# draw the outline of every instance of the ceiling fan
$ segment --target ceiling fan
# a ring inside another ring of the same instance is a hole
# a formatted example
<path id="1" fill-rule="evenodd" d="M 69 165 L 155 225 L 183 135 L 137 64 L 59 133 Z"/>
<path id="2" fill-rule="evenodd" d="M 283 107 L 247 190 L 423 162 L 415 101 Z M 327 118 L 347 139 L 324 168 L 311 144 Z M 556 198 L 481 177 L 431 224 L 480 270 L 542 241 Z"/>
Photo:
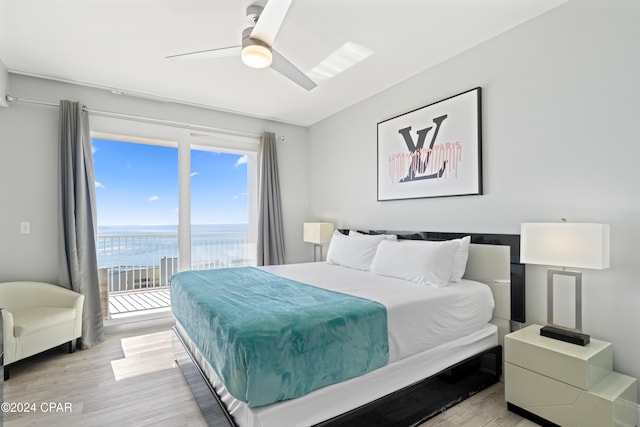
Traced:
<path id="1" fill-rule="evenodd" d="M 240 46 L 227 47 L 167 56 L 166 59 L 175 60 L 226 57 L 240 54 L 244 63 L 252 68 L 263 68 L 270 67 L 292 81 L 309 91 L 317 86 L 311 79 L 272 47 L 283 20 L 293 0 L 269 0 L 264 7 L 256 4 L 249 5 L 246 10 L 246 17 L 251 25 L 242 32 L 242 42 Z"/>

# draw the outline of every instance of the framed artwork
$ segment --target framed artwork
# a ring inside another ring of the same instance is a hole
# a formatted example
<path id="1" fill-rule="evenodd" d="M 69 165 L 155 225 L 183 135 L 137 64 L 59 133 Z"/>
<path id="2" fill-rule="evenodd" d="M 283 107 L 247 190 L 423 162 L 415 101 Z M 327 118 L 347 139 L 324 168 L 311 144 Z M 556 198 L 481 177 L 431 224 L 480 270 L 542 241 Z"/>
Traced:
<path id="1" fill-rule="evenodd" d="M 377 128 L 377 173 L 378 201 L 482 194 L 481 117 L 481 88 L 478 87 L 378 123 Z"/>

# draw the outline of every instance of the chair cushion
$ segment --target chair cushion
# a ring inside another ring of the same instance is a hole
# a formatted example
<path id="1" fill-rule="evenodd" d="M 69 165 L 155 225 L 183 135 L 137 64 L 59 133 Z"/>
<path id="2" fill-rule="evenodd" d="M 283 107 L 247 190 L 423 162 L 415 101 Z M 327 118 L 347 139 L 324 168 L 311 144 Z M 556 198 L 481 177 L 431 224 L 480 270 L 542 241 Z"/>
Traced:
<path id="1" fill-rule="evenodd" d="M 75 318 L 75 310 L 72 308 L 46 307 L 38 307 L 13 312 L 14 324 L 14 336 L 17 337 L 27 335 L 37 331 L 45 329 L 52 326 L 71 321 Z"/>

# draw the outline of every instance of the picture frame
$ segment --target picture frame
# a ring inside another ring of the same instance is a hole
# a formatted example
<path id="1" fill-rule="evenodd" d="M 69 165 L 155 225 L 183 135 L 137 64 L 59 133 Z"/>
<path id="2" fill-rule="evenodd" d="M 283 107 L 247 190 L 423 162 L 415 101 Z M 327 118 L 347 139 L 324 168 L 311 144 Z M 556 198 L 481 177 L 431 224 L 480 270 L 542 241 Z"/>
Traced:
<path id="1" fill-rule="evenodd" d="M 483 195 L 482 176 L 481 87 L 477 87 L 425 106 L 377 123 L 377 196 L 379 201 L 471 195 Z"/>

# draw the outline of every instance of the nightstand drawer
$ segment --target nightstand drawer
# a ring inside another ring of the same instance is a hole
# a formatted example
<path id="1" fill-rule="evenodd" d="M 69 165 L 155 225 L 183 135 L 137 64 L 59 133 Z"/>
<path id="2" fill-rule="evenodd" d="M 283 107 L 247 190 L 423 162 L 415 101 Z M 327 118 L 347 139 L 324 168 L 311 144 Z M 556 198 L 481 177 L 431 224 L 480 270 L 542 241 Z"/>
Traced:
<path id="1" fill-rule="evenodd" d="M 614 372 L 610 373 L 605 379 L 596 385 L 589 392 L 509 363 L 505 363 L 505 397 L 508 402 L 563 427 L 594 427 L 617 426 L 637 426 L 637 383 L 636 379 Z"/>
<path id="2" fill-rule="evenodd" d="M 580 426 L 572 404 L 578 397 L 583 390 L 580 389 L 509 363 L 505 363 L 505 397 L 506 401 L 556 424 L 566 427 L 576 427 Z"/>
<path id="3" fill-rule="evenodd" d="M 611 344 L 594 339 L 586 346 L 581 346 L 556 340 L 538 335 L 541 326 L 533 325 L 505 336 L 505 362 L 513 364 L 584 390 L 588 390 L 609 375 L 612 371 L 613 349 Z"/>

